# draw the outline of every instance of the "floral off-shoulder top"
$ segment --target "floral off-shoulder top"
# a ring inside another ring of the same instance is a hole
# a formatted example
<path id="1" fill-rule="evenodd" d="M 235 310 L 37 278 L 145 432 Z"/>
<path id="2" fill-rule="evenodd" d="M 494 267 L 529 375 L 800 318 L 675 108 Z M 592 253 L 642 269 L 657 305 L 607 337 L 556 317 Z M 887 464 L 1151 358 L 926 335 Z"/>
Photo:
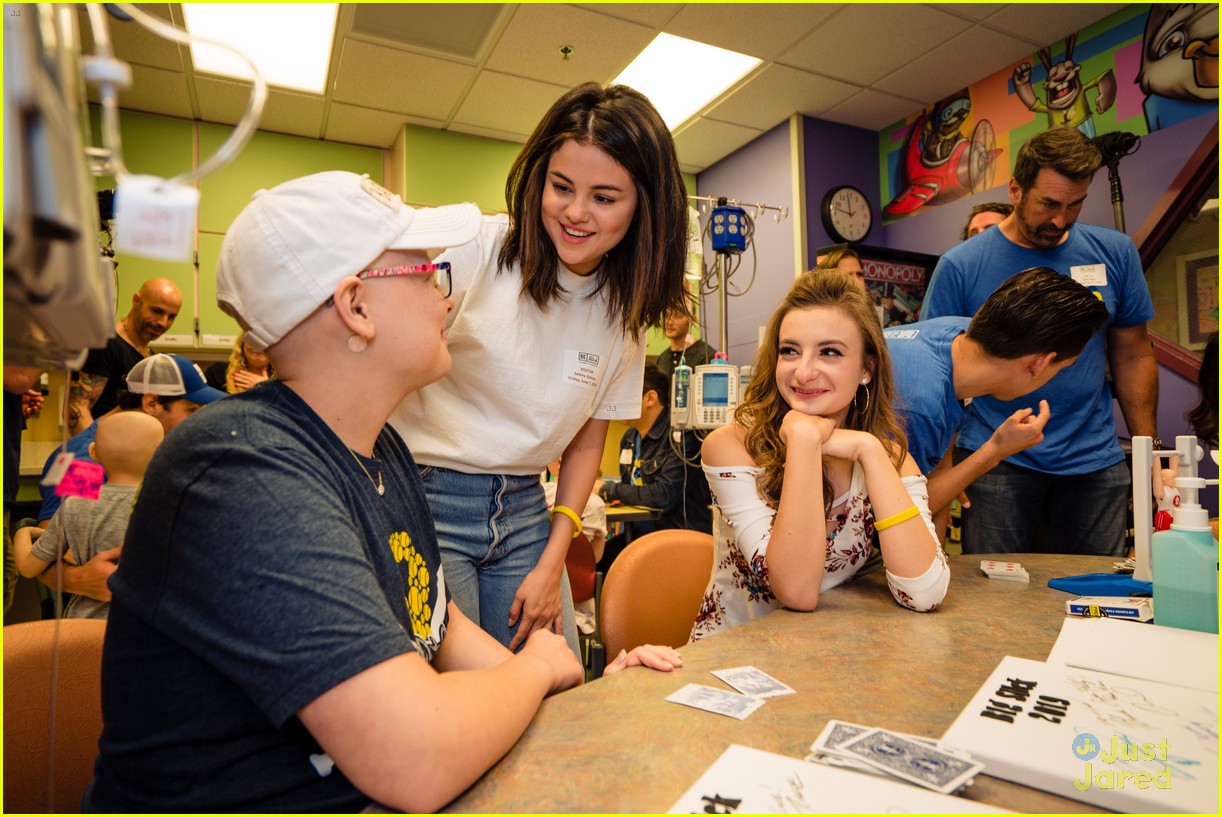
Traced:
<path id="1" fill-rule="evenodd" d="M 691 634 L 691 641 L 756 618 L 782 606 L 772 593 L 765 558 L 777 509 L 760 498 L 755 481 L 762 468 L 741 466 L 716 468 L 703 466 L 714 497 L 714 524 L 715 557 L 712 574 Z M 832 507 L 844 509 L 828 522 L 826 553 L 821 593 L 849 581 L 868 560 L 874 533 L 874 517 L 864 486 L 864 473 L 855 462 L 848 491 L 834 502 Z M 940 545 L 935 559 L 924 575 L 909 579 L 886 572 L 887 583 L 898 604 L 923 613 L 935 609 L 944 597 L 951 577 L 947 558 Z M 923 520 L 936 541 L 928 503 L 927 482 L 924 476 L 902 477 L 903 484 L 920 511 Z"/>

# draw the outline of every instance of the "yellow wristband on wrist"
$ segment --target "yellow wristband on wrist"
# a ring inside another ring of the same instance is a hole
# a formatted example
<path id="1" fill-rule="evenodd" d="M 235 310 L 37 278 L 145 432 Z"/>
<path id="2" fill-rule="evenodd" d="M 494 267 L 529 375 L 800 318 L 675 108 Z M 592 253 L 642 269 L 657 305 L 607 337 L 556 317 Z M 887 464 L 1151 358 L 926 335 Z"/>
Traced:
<path id="1" fill-rule="evenodd" d="M 582 533 L 583 526 L 580 516 L 569 507 L 561 505 L 556 505 L 549 513 L 549 521 L 557 512 L 571 519 L 575 527 L 572 538 L 575 538 Z"/>
<path id="2" fill-rule="evenodd" d="M 881 531 L 899 524 L 921 514 L 919 509 L 915 504 L 898 513 L 875 522 L 874 527 L 876 531 Z"/>

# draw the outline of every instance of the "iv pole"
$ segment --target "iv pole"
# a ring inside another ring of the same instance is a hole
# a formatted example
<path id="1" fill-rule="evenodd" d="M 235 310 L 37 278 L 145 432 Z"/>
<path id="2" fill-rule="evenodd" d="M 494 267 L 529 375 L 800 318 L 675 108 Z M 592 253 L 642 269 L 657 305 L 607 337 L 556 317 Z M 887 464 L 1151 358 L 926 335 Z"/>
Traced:
<path id="1" fill-rule="evenodd" d="M 717 249 L 715 253 L 713 276 L 715 284 L 711 289 L 718 292 L 718 350 L 728 355 L 729 344 L 728 331 L 728 304 L 729 294 L 727 285 L 729 256 L 737 252 L 727 249 Z M 788 217 L 788 208 L 758 203 L 748 203 L 724 197 L 715 197 L 695 195 L 689 195 L 688 200 L 694 202 L 702 202 L 701 212 L 707 212 L 709 202 L 718 207 L 731 206 L 754 210 L 756 219 L 766 211 L 774 211 L 774 224 Z"/>

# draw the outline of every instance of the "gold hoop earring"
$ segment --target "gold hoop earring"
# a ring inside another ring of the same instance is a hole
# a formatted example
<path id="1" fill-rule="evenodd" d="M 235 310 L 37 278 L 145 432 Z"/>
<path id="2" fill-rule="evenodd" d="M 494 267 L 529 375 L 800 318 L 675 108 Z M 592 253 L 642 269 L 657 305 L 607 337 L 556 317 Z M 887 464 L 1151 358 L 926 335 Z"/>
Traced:
<path id="1" fill-rule="evenodd" d="M 868 412 L 870 404 L 870 393 L 868 388 L 864 383 L 862 387 L 866 395 L 865 406 L 860 412 L 863 415 Z M 854 406 L 856 410 L 856 391 L 854 394 Z"/>

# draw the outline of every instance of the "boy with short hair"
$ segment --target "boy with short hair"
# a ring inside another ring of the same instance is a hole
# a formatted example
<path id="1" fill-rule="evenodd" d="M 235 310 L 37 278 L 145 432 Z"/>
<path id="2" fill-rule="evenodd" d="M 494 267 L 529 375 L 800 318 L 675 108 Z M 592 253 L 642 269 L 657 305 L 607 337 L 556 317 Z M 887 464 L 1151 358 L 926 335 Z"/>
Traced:
<path id="1" fill-rule="evenodd" d="M 30 578 L 39 576 L 66 551 L 70 550 L 76 564 L 85 564 L 98 553 L 122 545 L 134 502 L 148 462 L 164 436 L 162 424 L 144 412 L 120 412 L 98 420 L 95 441 L 89 445 L 89 456 L 105 468 L 108 480 L 101 488 L 97 501 L 75 496 L 67 497 L 44 531 L 36 527 L 21 528 L 15 535 L 15 557 L 20 574 Z M 64 613 L 65 617 L 106 619 L 110 603 L 79 595 L 73 597 Z"/>

